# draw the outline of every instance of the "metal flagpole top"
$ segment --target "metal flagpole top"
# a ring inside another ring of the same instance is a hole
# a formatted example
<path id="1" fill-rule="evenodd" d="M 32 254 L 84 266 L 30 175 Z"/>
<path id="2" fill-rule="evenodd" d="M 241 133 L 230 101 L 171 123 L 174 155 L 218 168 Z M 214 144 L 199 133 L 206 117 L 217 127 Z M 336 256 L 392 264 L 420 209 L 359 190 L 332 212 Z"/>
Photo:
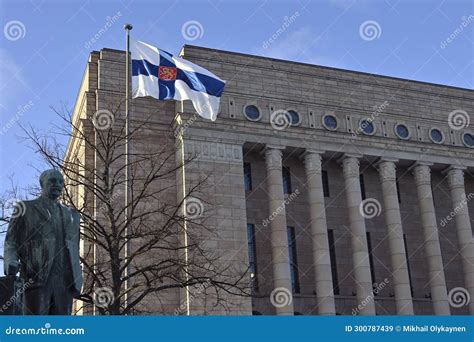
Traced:
<path id="1" fill-rule="evenodd" d="M 133 28 L 133 26 L 132 25 L 127 23 L 127 24 L 124 25 L 124 29 L 127 30 L 132 30 Z"/>

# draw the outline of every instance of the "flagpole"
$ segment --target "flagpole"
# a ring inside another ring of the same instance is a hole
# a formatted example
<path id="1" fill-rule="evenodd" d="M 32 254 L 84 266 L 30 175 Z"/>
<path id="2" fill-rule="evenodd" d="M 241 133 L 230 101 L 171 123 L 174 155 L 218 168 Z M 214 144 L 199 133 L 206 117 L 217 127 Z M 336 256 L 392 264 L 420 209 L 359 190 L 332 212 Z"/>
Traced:
<path id="1" fill-rule="evenodd" d="M 129 153 L 130 149 L 129 145 L 130 125 L 130 111 L 129 113 L 130 91 L 129 87 L 130 81 L 130 32 L 134 27 L 130 24 L 125 24 L 124 28 L 126 32 L 126 54 L 125 58 L 126 68 L 126 79 L 125 90 L 126 94 L 125 99 L 125 155 L 126 159 L 125 178 L 125 208 L 124 212 L 125 218 L 125 227 L 124 232 L 126 241 L 125 242 L 125 262 L 128 262 L 129 245 L 128 236 L 129 213 L 130 195 L 130 189 L 129 178 L 131 174 L 130 169 L 130 155 Z M 128 304 L 128 290 L 129 280 L 126 278 L 124 285 L 125 289 L 124 304 L 126 308 Z M 128 277 L 128 265 L 124 271 L 124 277 Z"/>

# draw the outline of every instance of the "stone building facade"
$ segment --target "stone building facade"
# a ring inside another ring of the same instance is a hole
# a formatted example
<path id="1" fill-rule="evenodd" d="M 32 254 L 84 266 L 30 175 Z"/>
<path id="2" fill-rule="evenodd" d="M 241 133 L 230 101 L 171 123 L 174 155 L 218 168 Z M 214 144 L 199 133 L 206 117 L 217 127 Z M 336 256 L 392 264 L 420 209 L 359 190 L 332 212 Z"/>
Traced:
<path id="1" fill-rule="evenodd" d="M 142 98 L 133 100 L 133 121 L 156 113 L 145 134 L 146 138 L 159 144 L 166 134 L 176 137 L 176 160 L 188 155 L 198 156 L 177 178 L 168 200 L 173 201 L 203 173 L 209 175 L 209 198 L 215 205 L 211 222 L 220 234 L 208 244 L 224 254 L 229 264 L 242 263 L 250 266 L 254 298 L 239 298 L 238 304 L 225 310 L 204 308 L 201 300 L 189 304 L 189 314 L 375 315 L 474 314 L 474 245 L 472 239 L 472 224 L 474 217 L 474 132 L 468 122 L 474 123 L 474 95 L 471 90 L 280 60 L 186 45 L 181 52 L 183 57 L 211 71 L 227 82 L 221 101 L 221 109 L 216 123 L 196 118 L 192 105 Z M 115 96 L 123 96 L 125 87 L 124 52 L 103 49 L 90 55 L 74 111 L 74 118 L 86 118 L 102 108 Z M 169 296 L 157 303 L 156 313 L 170 314 L 186 300 L 181 291 L 170 291 Z M 82 147 L 70 140 L 67 156 L 93 160 Z M 458 305 L 455 298 L 458 293 L 473 300 Z M 153 148 L 137 141 L 134 148 Z M 278 300 L 291 298 L 283 307 Z"/>

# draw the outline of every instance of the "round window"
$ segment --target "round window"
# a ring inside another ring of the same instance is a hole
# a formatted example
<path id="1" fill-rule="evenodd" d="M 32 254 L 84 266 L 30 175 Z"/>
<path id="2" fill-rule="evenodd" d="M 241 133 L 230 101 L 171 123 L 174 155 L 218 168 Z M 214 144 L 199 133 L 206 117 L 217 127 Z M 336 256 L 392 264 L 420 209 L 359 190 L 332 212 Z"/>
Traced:
<path id="1" fill-rule="evenodd" d="M 300 119 L 299 115 L 296 111 L 292 110 L 288 110 L 286 113 L 287 116 L 289 121 L 290 125 L 294 126 L 299 124 L 300 123 Z"/>
<path id="2" fill-rule="evenodd" d="M 373 135 L 375 132 L 375 127 L 372 121 L 365 119 L 364 119 L 360 121 L 360 129 L 364 134 L 369 135 Z"/>
<path id="3" fill-rule="evenodd" d="M 331 130 L 336 130 L 338 125 L 337 118 L 336 120 L 335 116 L 327 114 L 323 118 L 323 125 L 326 129 Z"/>
<path id="4" fill-rule="evenodd" d="M 260 119 L 260 112 L 257 106 L 253 105 L 246 105 L 244 109 L 244 114 L 246 117 L 248 119 L 252 121 L 256 121 Z"/>
<path id="5" fill-rule="evenodd" d="M 444 136 L 442 132 L 439 129 L 433 128 L 430 131 L 430 139 L 435 143 L 442 144 L 444 140 Z"/>
<path id="6" fill-rule="evenodd" d="M 410 134 L 410 132 L 407 126 L 403 124 L 398 124 L 397 126 L 396 124 L 395 131 L 396 135 L 401 139 L 405 140 L 409 138 Z"/>
<path id="7" fill-rule="evenodd" d="M 464 133 L 463 136 L 463 143 L 468 147 L 474 148 L 474 135 L 470 133 Z"/>

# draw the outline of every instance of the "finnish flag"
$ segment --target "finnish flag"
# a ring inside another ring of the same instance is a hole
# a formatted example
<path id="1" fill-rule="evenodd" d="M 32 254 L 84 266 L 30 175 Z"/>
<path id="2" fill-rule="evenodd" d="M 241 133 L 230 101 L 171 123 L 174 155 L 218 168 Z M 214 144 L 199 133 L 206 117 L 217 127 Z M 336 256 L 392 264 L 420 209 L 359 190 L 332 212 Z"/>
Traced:
<path id="1" fill-rule="evenodd" d="M 157 99 L 164 100 L 191 100 L 196 111 L 202 117 L 215 121 L 219 110 L 220 98 L 224 89 L 225 82 L 211 72 L 180 57 L 176 57 L 169 53 L 155 47 L 139 41 L 130 40 L 130 47 L 132 62 L 132 88 L 133 98 L 147 96 L 151 96 Z"/>

